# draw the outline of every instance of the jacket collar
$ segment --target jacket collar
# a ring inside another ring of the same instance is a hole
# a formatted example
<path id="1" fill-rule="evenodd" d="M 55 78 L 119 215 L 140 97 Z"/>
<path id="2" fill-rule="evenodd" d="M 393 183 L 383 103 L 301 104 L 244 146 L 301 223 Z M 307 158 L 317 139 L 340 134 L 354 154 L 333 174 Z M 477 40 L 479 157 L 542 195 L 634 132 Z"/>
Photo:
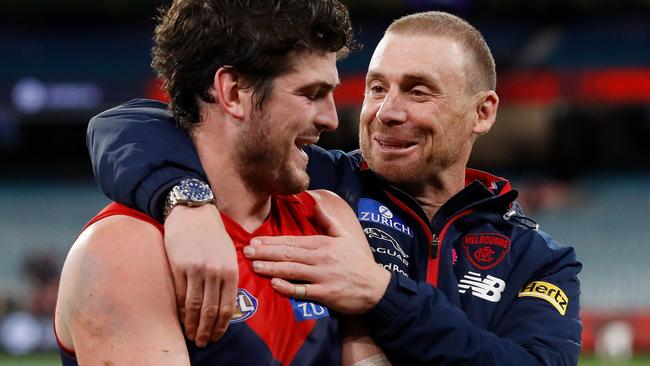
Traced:
<path id="1" fill-rule="evenodd" d="M 431 223 L 434 230 L 441 227 L 448 218 L 462 211 L 472 208 L 480 208 L 490 206 L 500 210 L 507 210 L 517 197 L 518 192 L 512 188 L 508 180 L 477 169 L 466 168 L 465 188 L 453 196 L 438 210 Z M 430 222 L 420 205 L 413 197 L 390 184 L 385 179 L 378 175 L 369 168 L 365 160 L 362 160 L 360 166 L 360 176 L 363 180 L 368 179 L 374 182 L 365 187 L 373 187 L 378 183 L 384 189 L 391 193 L 415 212 L 424 222 Z"/>

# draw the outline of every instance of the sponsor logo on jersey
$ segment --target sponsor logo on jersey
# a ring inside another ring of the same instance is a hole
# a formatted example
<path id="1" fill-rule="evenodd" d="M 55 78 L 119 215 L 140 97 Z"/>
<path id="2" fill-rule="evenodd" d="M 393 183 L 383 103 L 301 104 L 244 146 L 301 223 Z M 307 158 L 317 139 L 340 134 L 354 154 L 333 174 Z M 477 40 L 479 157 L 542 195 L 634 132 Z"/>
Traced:
<path id="1" fill-rule="evenodd" d="M 389 219 L 393 219 L 393 215 L 391 211 L 386 207 L 382 205 L 380 206 L 379 207 L 379 213 L 380 215 Z"/>
<path id="2" fill-rule="evenodd" d="M 374 238 L 390 243 L 391 247 L 387 248 L 380 247 L 376 248 L 373 247 L 372 250 L 382 254 L 387 254 L 393 257 L 397 257 L 403 263 L 408 266 L 408 261 L 405 260 L 409 257 L 404 251 L 395 239 L 387 233 L 380 229 L 376 228 L 369 227 L 363 229 L 364 232 L 369 240 Z"/>
<path id="3" fill-rule="evenodd" d="M 510 250 L 511 242 L 509 238 L 503 235 L 495 233 L 479 233 L 475 234 L 468 234 L 461 239 L 461 243 L 464 249 L 466 256 L 473 266 L 482 270 L 487 270 L 494 267 L 499 264 Z"/>
<path id="4" fill-rule="evenodd" d="M 557 309 L 560 314 L 565 316 L 568 305 L 568 296 L 558 287 L 550 283 L 542 281 L 535 281 L 528 284 L 521 289 L 517 297 L 534 297 L 542 299 L 548 302 Z"/>
<path id="5" fill-rule="evenodd" d="M 244 321 L 248 319 L 254 315 L 258 307 L 258 300 L 251 294 L 246 290 L 242 288 L 238 288 L 237 293 L 236 306 L 235 313 L 229 323 L 236 323 Z"/>
<path id="6" fill-rule="evenodd" d="M 378 262 L 377 264 L 381 267 L 389 271 L 400 273 L 408 277 L 408 273 L 401 268 L 398 264 L 394 263 L 387 263 L 383 264 Z M 374 251 L 371 246 L 371 251 L 372 249 L 374 253 Z"/>
<path id="7" fill-rule="evenodd" d="M 366 198 L 360 198 L 358 206 L 358 217 L 359 221 L 373 222 L 381 225 L 386 226 L 401 232 L 411 237 L 414 237 L 413 229 L 403 223 L 401 219 L 393 214 L 388 208 L 377 201 Z"/>
<path id="8" fill-rule="evenodd" d="M 472 295 L 486 300 L 492 302 L 496 302 L 500 301 L 502 292 L 504 291 L 506 286 L 505 281 L 490 275 L 482 279 L 480 274 L 475 272 L 469 271 L 459 282 L 459 293 L 464 294 L 470 289 Z"/>
<path id="9" fill-rule="evenodd" d="M 319 304 L 303 300 L 293 298 L 289 298 L 292 305 L 297 322 L 298 321 L 310 320 L 322 318 L 329 317 L 329 313 L 327 308 Z"/>

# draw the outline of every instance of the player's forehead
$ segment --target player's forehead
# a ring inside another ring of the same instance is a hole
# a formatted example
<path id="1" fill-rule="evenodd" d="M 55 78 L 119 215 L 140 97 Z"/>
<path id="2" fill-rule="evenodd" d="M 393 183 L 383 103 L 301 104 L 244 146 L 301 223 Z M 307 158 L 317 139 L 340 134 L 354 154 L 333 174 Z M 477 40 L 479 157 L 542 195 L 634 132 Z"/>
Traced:
<path id="1" fill-rule="evenodd" d="M 320 84 L 329 86 L 334 89 L 339 83 L 339 78 L 336 63 L 336 52 L 301 52 L 292 56 L 292 68 L 287 72 L 281 75 L 276 78 L 276 85 L 282 85 L 290 88 L 303 87 L 309 84 Z"/>

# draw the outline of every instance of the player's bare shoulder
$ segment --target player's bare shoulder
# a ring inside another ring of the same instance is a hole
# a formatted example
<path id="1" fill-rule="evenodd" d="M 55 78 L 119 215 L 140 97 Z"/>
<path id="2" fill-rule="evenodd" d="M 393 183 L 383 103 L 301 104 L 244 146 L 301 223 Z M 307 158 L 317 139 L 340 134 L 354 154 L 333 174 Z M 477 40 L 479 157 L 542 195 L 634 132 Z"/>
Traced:
<path id="1" fill-rule="evenodd" d="M 153 255 L 158 247 L 162 249 L 162 234 L 153 226 L 145 222 L 132 217 L 121 215 L 115 215 L 100 220 L 87 227 L 79 236 L 73 245 L 64 264 L 62 282 L 66 274 L 81 275 L 91 281 L 100 280 L 102 276 L 116 275 L 121 278 L 120 273 L 115 267 L 127 265 L 134 256 L 139 256 L 140 259 Z M 150 254 L 145 257 L 141 255 Z M 117 273 L 112 273 L 114 269 Z"/>
<path id="2" fill-rule="evenodd" d="M 312 196 L 320 207 L 321 214 L 325 215 L 332 221 L 324 220 L 320 222 L 329 222 L 330 227 L 334 223 L 345 231 L 347 235 L 357 238 L 357 242 L 365 248 L 370 256 L 372 256 L 365 236 L 355 214 L 347 203 L 340 197 L 331 191 L 325 190 L 308 191 Z"/>
<path id="3" fill-rule="evenodd" d="M 59 295 L 57 302 L 56 321 L 57 335 L 66 340 L 66 333 L 81 329 L 89 334 L 109 334 L 120 329 L 120 319 L 127 320 L 119 314 L 133 308 L 132 303 L 137 295 L 158 297 L 150 287 L 159 287 L 154 291 L 165 292 L 160 287 L 169 287 L 172 282 L 164 279 L 172 277 L 168 272 L 161 233 L 152 225 L 129 216 L 115 215 L 95 222 L 83 231 L 73 245 L 66 259 L 61 275 Z"/>
<path id="4" fill-rule="evenodd" d="M 307 191 L 314 199 L 328 214 L 335 215 L 341 213 L 345 215 L 350 214 L 354 215 L 354 214 L 348 204 L 340 197 L 335 193 L 331 191 L 323 189 L 316 190 L 311 190 Z"/>

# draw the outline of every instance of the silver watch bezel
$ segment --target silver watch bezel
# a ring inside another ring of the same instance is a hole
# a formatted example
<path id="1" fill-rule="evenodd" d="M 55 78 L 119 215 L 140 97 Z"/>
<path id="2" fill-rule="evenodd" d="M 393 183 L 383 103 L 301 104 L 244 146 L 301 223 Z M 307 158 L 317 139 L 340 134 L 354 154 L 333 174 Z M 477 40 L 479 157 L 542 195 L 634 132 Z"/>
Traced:
<path id="1" fill-rule="evenodd" d="M 173 208 L 178 205 L 182 205 L 190 207 L 197 207 L 212 203 L 215 201 L 213 193 L 207 183 L 195 178 L 190 178 L 182 180 L 172 188 L 166 196 L 163 212 L 164 219 L 166 219 Z"/>

